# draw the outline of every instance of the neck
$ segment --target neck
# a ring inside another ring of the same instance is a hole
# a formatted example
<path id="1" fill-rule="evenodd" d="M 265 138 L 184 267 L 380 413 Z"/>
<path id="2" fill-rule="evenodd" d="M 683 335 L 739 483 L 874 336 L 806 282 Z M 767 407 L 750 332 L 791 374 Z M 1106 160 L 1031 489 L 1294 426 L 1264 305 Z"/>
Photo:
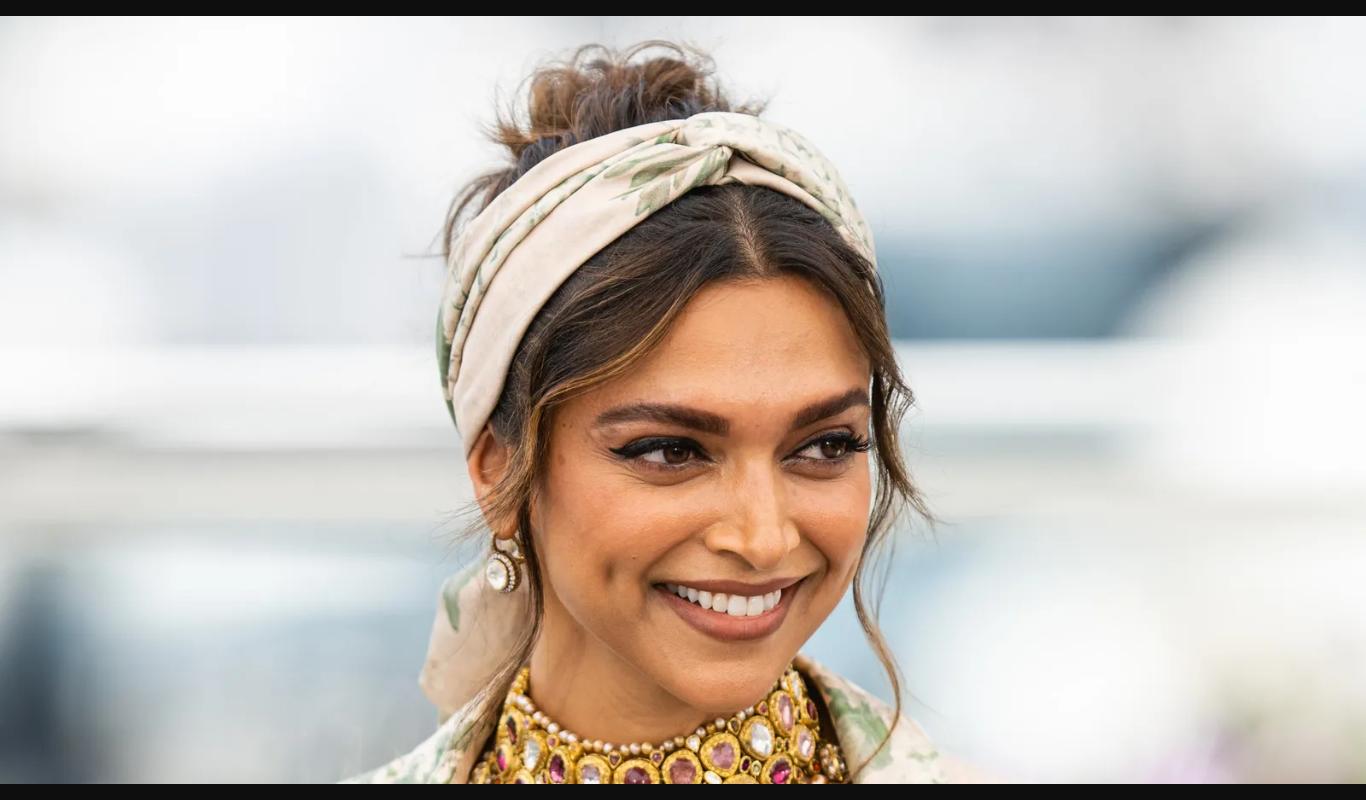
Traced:
<path id="1" fill-rule="evenodd" d="M 727 717 L 740 709 L 723 710 L 698 708 L 680 700 L 577 625 L 548 589 L 542 630 L 530 658 L 528 693 L 539 708 L 562 727 L 585 739 L 621 745 L 637 742 L 657 744 L 677 736 L 686 736 L 718 716 Z"/>

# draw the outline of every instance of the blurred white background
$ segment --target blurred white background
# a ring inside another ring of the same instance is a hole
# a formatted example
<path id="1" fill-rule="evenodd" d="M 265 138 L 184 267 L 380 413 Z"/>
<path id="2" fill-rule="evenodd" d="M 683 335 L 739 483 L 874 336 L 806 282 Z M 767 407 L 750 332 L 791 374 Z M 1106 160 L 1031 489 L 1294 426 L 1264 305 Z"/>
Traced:
<path id="1" fill-rule="evenodd" d="M 333 781 L 413 748 L 435 727 L 435 711 L 416 687 L 440 581 L 468 556 L 450 548 L 448 517 L 471 497 L 456 435 L 441 398 L 432 333 L 442 275 L 438 233 L 453 191 L 498 156 L 476 128 L 539 62 L 583 44 L 675 37 L 708 49 L 733 97 L 772 96 L 767 116 L 804 131 L 840 168 L 874 229 L 904 367 L 919 401 L 906 430 L 911 464 L 944 528 L 903 530 L 882 619 L 910 682 L 908 711 L 943 748 L 998 774 L 1041 781 L 1366 781 L 1366 275 L 1366 23 L 1359 19 L 525 17 L 462 19 L 7 19 L 0 22 L 0 781 Z M 888 686 L 846 603 L 807 650 L 887 698 Z"/>

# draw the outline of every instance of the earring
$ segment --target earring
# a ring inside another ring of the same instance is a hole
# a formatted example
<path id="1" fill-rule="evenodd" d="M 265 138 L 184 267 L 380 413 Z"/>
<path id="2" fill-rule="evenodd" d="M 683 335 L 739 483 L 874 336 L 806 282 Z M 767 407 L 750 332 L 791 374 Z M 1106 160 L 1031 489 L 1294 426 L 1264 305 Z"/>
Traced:
<path id="1" fill-rule="evenodd" d="M 521 582 L 521 572 L 518 564 L 524 560 L 521 552 L 517 535 L 509 538 L 493 536 L 491 549 L 486 562 L 485 577 L 491 587 L 498 592 L 509 593 L 515 591 Z"/>

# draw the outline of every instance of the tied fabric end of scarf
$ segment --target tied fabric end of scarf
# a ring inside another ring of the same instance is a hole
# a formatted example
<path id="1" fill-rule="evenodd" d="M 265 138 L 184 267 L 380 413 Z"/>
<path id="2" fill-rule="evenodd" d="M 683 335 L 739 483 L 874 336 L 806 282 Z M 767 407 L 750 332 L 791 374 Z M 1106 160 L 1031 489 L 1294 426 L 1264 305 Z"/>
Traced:
<path id="1" fill-rule="evenodd" d="M 427 652 L 418 679 L 419 687 L 437 709 L 442 721 L 464 706 L 484 688 L 497 670 L 511 655 L 519 637 L 531 624 L 529 590 L 524 586 L 511 593 L 498 592 L 488 585 L 483 573 L 484 562 L 480 559 L 446 578 L 438 593 L 436 614 L 430 633 Z"/>

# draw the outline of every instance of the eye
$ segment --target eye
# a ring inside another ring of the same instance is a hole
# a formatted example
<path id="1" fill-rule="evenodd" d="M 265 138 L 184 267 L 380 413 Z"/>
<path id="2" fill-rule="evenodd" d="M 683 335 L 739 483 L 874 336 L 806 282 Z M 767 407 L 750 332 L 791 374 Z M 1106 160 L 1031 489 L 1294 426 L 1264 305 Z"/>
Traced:
<path id="1" fill-rule="evenodd" d="M 636 441 L 620 448 L 610 449 L 624 459 L 642 464 L 651 469 L 668 470 L 685 468 L 689 462 L 697 459 L 689 456 L 703 456 L 701 448 L 692 440 L 675 438 L 651 438 Z"/>
<path id="2" fill-rule="evenodd" d="M 851 458 L 855 452 L 865 452 L 870 449 L 870 443 L 868 439 L 849 432 L 837 432 L 822 435 L 804 446 L 798 453 L 814 450 L 817 456 L 796 456 L 797 458 L 808 461 L 837 463 Z"/>

